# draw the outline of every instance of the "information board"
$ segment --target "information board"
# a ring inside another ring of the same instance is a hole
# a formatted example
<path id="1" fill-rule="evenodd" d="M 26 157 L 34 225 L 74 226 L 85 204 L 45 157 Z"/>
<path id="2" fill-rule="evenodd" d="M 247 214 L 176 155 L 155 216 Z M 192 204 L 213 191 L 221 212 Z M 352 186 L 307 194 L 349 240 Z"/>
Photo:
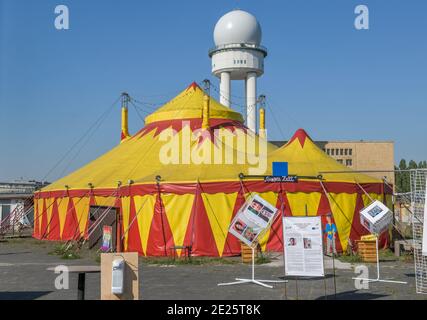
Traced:
<path id="1" fill-rule="evenodd" d="M 254 195 L 248 199 L 242 207 L 238 211 L 229 228 L 229 232 L 235 236 L 244 243 L 249 246 L 253 246 L 261 234 L 270 227 L 276 214 L 277 210 L 273 205 L 266 201 L 258 195 Z"/>
<path id="2" fill-rule="evenodd" d="M 320 216 L 314 217 L 283 217 L 284 260 L 285 264 L 285 274 L 288 276 L 295 276 L 324 277 L 322 233 L 322 226 Z"/>

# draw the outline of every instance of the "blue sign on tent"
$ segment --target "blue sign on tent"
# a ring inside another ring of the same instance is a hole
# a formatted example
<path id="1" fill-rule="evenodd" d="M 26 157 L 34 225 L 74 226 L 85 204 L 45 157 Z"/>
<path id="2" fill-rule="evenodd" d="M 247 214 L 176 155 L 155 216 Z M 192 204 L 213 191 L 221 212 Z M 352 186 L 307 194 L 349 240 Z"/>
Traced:
<path id="1" fill-rule="evenodd" d="M 272 162 L 272 170 L 273 176 L 288 176 L 288 162 Z"/>

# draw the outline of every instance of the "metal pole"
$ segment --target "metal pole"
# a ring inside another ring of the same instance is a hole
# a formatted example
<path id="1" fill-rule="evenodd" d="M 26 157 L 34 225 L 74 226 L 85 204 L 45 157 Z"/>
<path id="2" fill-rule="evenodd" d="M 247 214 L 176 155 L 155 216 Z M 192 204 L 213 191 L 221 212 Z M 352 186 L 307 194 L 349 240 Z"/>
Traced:
<path id="1" fill-rule="evenodd" d="M 336 301 L 337 288 L 336 290 L 336 281 L 335 264 L 335 253 L 334 246 L 332 249 L 333 253 L 332 251 L 333 263 L 333 275 L 334 291 L 334 297 Z"/>
<path id="2" fill-rule="evenodd" d="M 85 300 L 85 273 L 79 273 L 78 276 L 78 295 L 77 300 Z"/>
<path id="3" fill-rule="evenodd" d="M 250 248 L 252 249 L 252 281 L 256 280 L 255 279 L 254 272 L 255 272 L 254 270 L 255 266 L 254 268 L 255 262 L 255 251 L 254 247 Z"/>

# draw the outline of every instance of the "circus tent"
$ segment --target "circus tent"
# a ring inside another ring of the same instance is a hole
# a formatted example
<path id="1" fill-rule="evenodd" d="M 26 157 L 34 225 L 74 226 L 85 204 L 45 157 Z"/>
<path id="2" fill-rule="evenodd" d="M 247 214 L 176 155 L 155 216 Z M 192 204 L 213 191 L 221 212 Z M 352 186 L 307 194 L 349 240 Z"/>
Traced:
<path id="1" fill-rule="evenodd" d="M 171 246 L 190 246 L 193 255 L 206 256 L 227 256 L 240 254 L 240 242 L 227 232 L 232 218 L 250 195 L 255 193 L 276 206 L 285 215 L 325 215 L 331 212 L 337 226 L 340 250 L 346 250 L 349 239 L 355 240 L 365 233 L 359 224 L 358 211 L 372 199 L 389 200 L 391 192 L 380 180 L 356 173 L 338 163 L 320 150 L 303 130 L 299 129 L 286 146 L 279 149 L 245 128 L 241 114 L 220 104 L 205 94 L 197 84 L 193 83 L 181 93 L 145 119 L 145 126 L 137 133 L 124 139 L 119 145 L 92 162 L 35 193 L 34 237 L 39 239 L 58 240 L 75 240 L 88 238 L 90 207 L 116 207 L 121 214 L 120 235 L 124 251 L 138 251 L 141 255 L 154 256 L 168 255 Z M 271 175 L 271 162 L 276 161 L 288 161 L 290 173 L 301 177 L 297 183 L 265 183 L 262 178 L 250 174 L 255 164 L 247 159 L 256 159 L 264 145 L 267 158 L 265 175 Z M 260 243 L 263 250 L 281 251 L 282 247 L 281 219 L 276 219 L 270 231 L 266 233 Z M 255 148 L 242 148 L 240 141 L 244 141 Z M 244 159 L 227 163 L 227 159 Z M 227 135 L 228 140 L 216 138 Z M 185 141 L 191 141 L 184 149 Z"/>

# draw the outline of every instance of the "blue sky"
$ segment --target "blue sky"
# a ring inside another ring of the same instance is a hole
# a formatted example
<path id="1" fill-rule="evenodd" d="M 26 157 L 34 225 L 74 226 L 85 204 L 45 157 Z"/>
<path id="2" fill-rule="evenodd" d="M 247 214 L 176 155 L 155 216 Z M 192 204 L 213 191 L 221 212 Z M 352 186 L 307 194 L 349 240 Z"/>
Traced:
<path id="1" fill-rule="evenodd" d="M 267 111 L 267 124 L 270 139 L 288 139 L 296 129 L 303 126 L 315 140 L 339 139 L 394 140 L 396 163 L 401 157 L 418 161 L 427 159 L 426 135 L 427 102 L 427 1 L 419 0 L 359 0 L 213 1 L 188 0 L 184 1 L 103 1 L 97 0 L 49 1 L 0 0 L 0 151 L 0 181 L 18 178 L 42 179 L 66 152 L 116 99 L 124 90 L 139 100 L 157 103 L 171 98 L 192 82 L 209 78 L 218 86 L 218 81 L 211 76 L 208 49 L 213 46 L 212 34 L 215 23 L 223 14 L 238 7 L 257 15 L 263 30 L 263 43 L 270 51 L 265 63 L 265 73 L 258 81 L 258 93 L 267 95 L 270 107 Z M 79 167 L 110 149 L 120 141 L 120 107 L 118 102 L 88 141 L 84 140 L 46 178 L 51 181 Z M 354 27 L 354 7 L 359 4 L 368 5 L 370 12 L 370 30 L 357 31 Z M 70 11 L 70 30 L 59 31 L 54 28 L 55 5 L 66 4 Z M 133 133 L 143 124 L 135 109 L 130 108 L 130 126 Z M 233 95 L 243 96 L 242 84 L 234 83 Z M 236 97 L 235 103 L 243 103 Z"/>

